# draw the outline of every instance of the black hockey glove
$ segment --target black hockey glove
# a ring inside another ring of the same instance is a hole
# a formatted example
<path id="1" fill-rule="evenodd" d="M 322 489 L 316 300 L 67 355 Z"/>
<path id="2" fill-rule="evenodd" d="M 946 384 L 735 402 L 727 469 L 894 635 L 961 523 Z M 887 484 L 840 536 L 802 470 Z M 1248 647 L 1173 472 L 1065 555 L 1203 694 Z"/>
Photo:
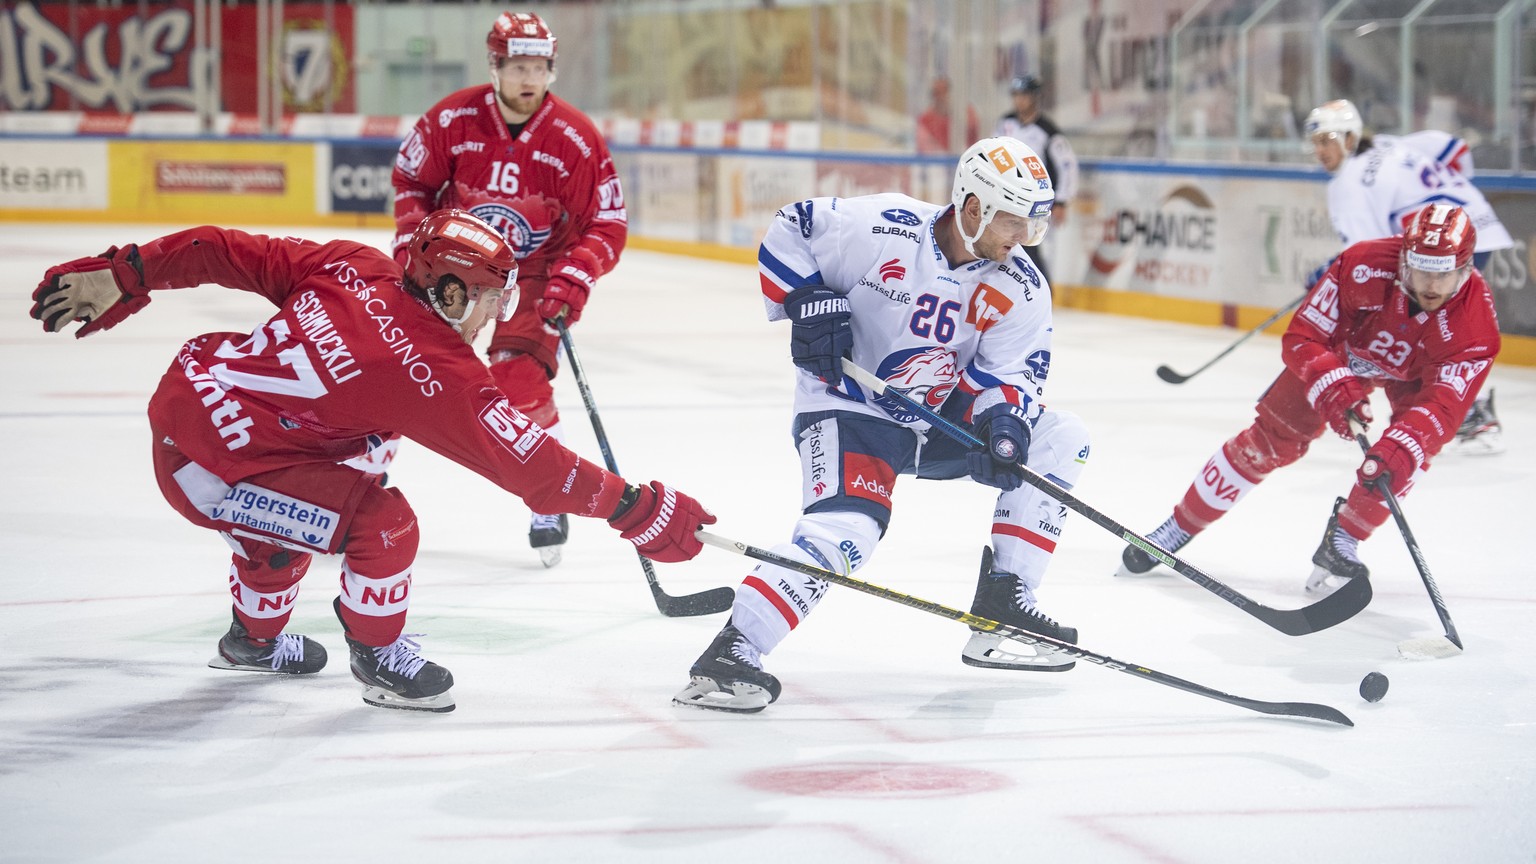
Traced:
<path id="1" fill-rule="evenodd" d="M 1007 491 L 1018 488 L 1024 482 L 1021 466 L 1027 459 L 1032 434 L 1025 409 L 1005 402 L 988 407 L 975 421 L 976 434 L 986 446 L 986 451 L 971 451 L 966 455 L 967 467 L 971 477 L 980 483 Z"/>
<path id="2" fill-rule="evenodd" d="M 853 345 L 850 310 L 847 298 L 830 288 L 822 285 L 807 285 L 789 292 L 782 303 L 792 323 L 791 346 L 792 360 L 796 365 L 829 384 L 836 384 L 842 377 L 840 359 L 851 356 Z"/>

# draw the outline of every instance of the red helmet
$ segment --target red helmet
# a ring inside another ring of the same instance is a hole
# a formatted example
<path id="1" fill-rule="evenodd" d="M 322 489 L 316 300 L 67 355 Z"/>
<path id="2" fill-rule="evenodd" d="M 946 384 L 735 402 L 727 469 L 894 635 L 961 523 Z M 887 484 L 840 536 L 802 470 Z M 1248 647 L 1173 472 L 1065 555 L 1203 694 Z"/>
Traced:
<path id="1" fill-rule="evenodd" d="M 1404 265 L 1413 269 L 1428 272 L 1448 272 L 1468 266 L 1473 257 L 1477 239 L 1476 230 L 1470 219 L 1461 207 L 1446 203 L 1434 203 L 1426 206 L 1413 216 L 1403 236 Z"/>
<path id="2" fill-rule="evenodd" d="M 531 13 L 519 13 L 505 12 L 498 16 L 487 37 L 487 45 L 492 57 L 534 56 L 547 58 L 552 65 L 557 55 L 557 39 L 538 15 Z"/>
<path id="3" fill-rule="evenodd" d="M 501 290 L 496 319 L 507 322 L 516 308 L 518 267 L 512 248 L 495 229 L 469 212 L 457 209 L 444 209 L 432 213 L 416 228 L 407 247 L 406 276 L 424 291 L 437 313 L 457 329 L 468 316 L 485 290 Z M 450 276 L 459 280 L 467 289 L 469 304 L 464 313 L 456 318 L 448 316 L 442 308 L 438 289 L 443 279 Z"/>

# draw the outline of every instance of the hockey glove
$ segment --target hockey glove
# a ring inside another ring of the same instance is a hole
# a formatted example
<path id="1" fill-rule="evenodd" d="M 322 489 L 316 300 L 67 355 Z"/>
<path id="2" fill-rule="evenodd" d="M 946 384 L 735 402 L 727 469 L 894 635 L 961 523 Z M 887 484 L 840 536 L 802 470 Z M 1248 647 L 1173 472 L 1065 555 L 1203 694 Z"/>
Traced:
<path id="1" fill-rule="evenodd" d="M 646 486 L 628 487 L 615 514 L 609 518 L 609 524 L 620 531 L 622 537 L 635 545 L 639 553 L 647 558 L 664 563 L 674 563 L 689 560 L 701 552 L 702 544 L 694 534 L 705 525 L 715 524 L 716 518 L 694 499 L 655 480 Z"/>
<path id="2" fill-rule="evenodd" d="M 1424 466 L 1425 451 L 1414 430 L 1402 422 L 1388 427 L 1382 436 L 1367 452 L 1365 459 L 1357 471 L 1357 476 L 1361 485 L 1368 489 L 1377 489 L 1377 482 L 1384 482 L 1395 496 L 1401 496 L 1406 490 L 1416 471 Z"/>
<path id="3" fill-rule="evenodd" d="M 1336 256 L 1312 271 L 1306 279 L 1303 286 L 1305 290 L 1309 291 L 1317 285 L 1322 280 L 1338 257 Z"/>
<path id="4" fill-rule="evenodd" d="M 795 365 L 831 385 L 842 378 L 840 359 L 851 356 L 853 347 L 850 306 L 846 297 L 828 287 L 820 285 L 807 285 L 789 292 L 782 305 L 792 322 L 791 355 Z"/>
<path id="5" fill-rule="evenodd" d="M 1025 410 L 1018 406 L 1004 402 L 993 405 L 982 412 L 975 425 L 978 436 L 986 446 L 986 451 L 971 451 L 966 455 L 967 468 L 972 478 L 980 483 L 1007 491 L 1018 488 L 1024 482 L 1021 466 L 1027 459 L 1032 434 Z"/>
<path id="6" fill-rule="evenodd" d="M 1308 396 L 1315 410 L 1329 425 L 1335 433 L 1346 440 L 1354 441 L 1354 434 L 1349 425 L 1351 413 L 1363 427 L 1369 425 L 1373 418 L 1365 385 L 1348 368 L 1338 367 L 1321 376 L 1309 389 Z"/>
<path id="7" fill-rule="evenodd" d="M 45 332 L 58 332 L 71 321 L 85 322 L 75 335 L 79 338 L 114 326 L 149 303 L 148 289 L 144 282 L 142 261 L 137 246 L 131 244 L 124 248 L 112 247 L 100 255 L 81 258 L 50 268 L 32 295 L 34 302 L 29 314 L 43 323 Z"/>
<path id="8" fill-rule="evenodd" d="M 564 321 L 568 327 L 579 320 L 595 280 L 579 265 L 568 261 L 556 266 L 545 286 L 536 310 L 541 318 L 548 321 L 556 319 L 565 310 Z"/>

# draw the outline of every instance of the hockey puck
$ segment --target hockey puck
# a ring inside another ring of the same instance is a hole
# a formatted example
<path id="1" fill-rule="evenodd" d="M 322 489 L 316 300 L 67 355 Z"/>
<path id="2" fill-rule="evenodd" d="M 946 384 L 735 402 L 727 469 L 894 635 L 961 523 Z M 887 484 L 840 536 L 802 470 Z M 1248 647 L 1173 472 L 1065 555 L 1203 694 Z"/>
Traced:
<path id="1" fill-rule="evenodd" d="M 1362 698 L 1371 703 L 1379 702 L 1386 694 L 1389 684 L 1388 677 L 1378 672 L 1370 672 L 1360 681 L 1359 692 Z"/>

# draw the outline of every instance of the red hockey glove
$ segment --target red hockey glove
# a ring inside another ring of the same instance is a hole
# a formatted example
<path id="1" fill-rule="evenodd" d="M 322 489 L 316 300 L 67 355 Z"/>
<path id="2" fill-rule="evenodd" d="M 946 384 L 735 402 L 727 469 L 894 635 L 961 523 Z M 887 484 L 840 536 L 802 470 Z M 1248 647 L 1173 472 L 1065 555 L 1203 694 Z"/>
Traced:
<path id="1" fill-rule="evenodd" d="M 1388 427 L 1380 439 L 1368 450 L 1364 461 L 1356 472 L 1361 486 L 1374 490 L 1379 479 L 1384 481 L 1396 497 L 1403 494 L 1417 470 L 1424 466 L 1425 450 L 1411 428 L 1400 423 Z"/>
<path id="2" fill-rule="evenodd" d="M 1326 373 L 1313 383 L 1308 392 L 1309 401 L 1335 433 L 1346 440 L 1354 440 L 1354 434 L 1348 425 L 1351 412 L 1363 426 L 1367 426 L 1373 419 L 1368 399 L 1368 392 L 1361 380 L 1346 368 L 1338 367 Z"/>
<path id="3" fill-rule="evenodd" d="M 645 486 L 628 488 L 616 513 L 608 521 L 646 557 L 666 564 L 690 560 L 702 550 L 702 543 L 694 536 L 702 526 L 716 523 L 716 518 L 694 499 L 655 480 Z"/>
<path id="4" fill-rule="evenodd" d="M 568 327 L 579 320 L 595 280 L 578 264 L 568 261 L 554 267 L 537 306 L 537 312 L 543 320 L 554 320 L 566 309 L 564 320 Z"/>
<path id="5" fill-rule="evenodd" d="M 46 332 L 58 332 L 71 321 L 85 322 L 75 335 L 79 338 L 114 326 L 149 303 L 148 288 L 144 283 L 142 262 L 136 244 L 120 249 L 114 246 L 100 255 L 80 258 L 48 269 L 32 296 L 34 303 L 29 313 L 31 317 L 42 322 Z"/>

